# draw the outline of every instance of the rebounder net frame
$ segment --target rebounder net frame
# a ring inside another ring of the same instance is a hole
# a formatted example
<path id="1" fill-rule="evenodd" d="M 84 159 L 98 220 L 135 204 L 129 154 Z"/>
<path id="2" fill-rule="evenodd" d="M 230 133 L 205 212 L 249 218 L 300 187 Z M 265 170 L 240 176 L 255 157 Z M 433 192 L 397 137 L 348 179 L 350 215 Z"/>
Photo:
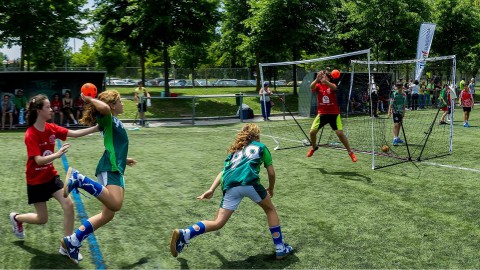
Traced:
<path id="1" fill-rule="evenodd" d="M 275 150 L 291 149 L 312 145 L 308 134 L 313 119 L 316 115 L 316 97 L 312 94 L 309 86 L 316 74 L 312 71 L 323 69 L 328 66 L 334 69 L 338 66 L 343 68 L 341 77 L 335 81 L 339 89 L 337 93 L 342 119 L 344 132 L 347 136 L 353 151 L 361 153 L 371 154 L 372 164 L 372 169 L 376 169 L 410 161 L 422 160 L 452 153 L 453 125 L 448 125 L 449 130 L 447 135 L 438 135 L 448 137 L 448 151 L 431 151 L 434 140 L 438 134 L 435 122 L 441 114 L 440 108 L 430 108 L 426 113 L 422 111 L 423 118 L 417 117 L 416 121 L 422 123 L 415 126 L 428 127 L 425 131 L 419 131 L 420 135 L 410 137 L 411 131 L 403 128 L 401 132 L 406 143 L 399 148 L 393 147 L 388 138 L 392 132 L 393 121 L 380 113 L 381 108 L 378 104 L 372 105 L 375 100 L 374 96 L 386 93 L 390 94 L 392 90 L 392 82 L 400 76 L 404 76 L 409 72 L 413 73 L 415 68 L 402 72 L 387 70 L 382 70 L 371 72 L 371 65 L 378 67 L 385 65 L 415 64 L 424 60 L 382 61 L 370 61 L 370 49 L 351 53 L 306 60 L 296 61 L 259 64 L 261 83 L 262 87 L 264 83 L 264 68 L 294 65 L 309 65 L 311 72 L 307 72 L 300 85 L 299 98 L 287 101 L 274 93 L 271 98 L 277 104 L 282 104 L 287 113 L 282 117 L 277 117 L 266 124 L 267 131 L 262 135 L 272 139 L 275 143 Z M 318 146 L 345 150 L 335 134 L 328 125 L 318 131 Z M 455 56 L 450 56 L 425 59 L 427 62 L 453 59 L 451 77 L 455 88 Z M 388 101 L 382 100 L 383 110 L 388 109 Z M 390 148 L 387 152 L 382 151 L 384 144 Z M 428 65 L 423 62 L 428 73 Z M 348 65 L 343 64 L 348 58 Z M 421 143 L 422 147 L 417 146 Z"/>

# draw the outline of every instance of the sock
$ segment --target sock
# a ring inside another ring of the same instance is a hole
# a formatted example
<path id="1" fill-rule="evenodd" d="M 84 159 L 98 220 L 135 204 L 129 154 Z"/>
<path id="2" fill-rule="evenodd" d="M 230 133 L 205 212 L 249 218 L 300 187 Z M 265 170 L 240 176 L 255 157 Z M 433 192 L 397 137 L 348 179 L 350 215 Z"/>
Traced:
<path id="1" fill-rule="evenodd" d="M 103 186 L 99 183 L 81 174 L 78 175 L 78 176 L 80 184 L 79 187 L 83 189 L 87 192 L 95 197 L 97 197 L 101 194 L 103 190 Z"/>
<path id="2" fill-rule="evenodd" d="M 80 245 L 82 241 L 88 237 L 94 230 L 92 225 L 88 220 L 84 222 L 83 225 L 86 228 L 82 231 L 79 227 L 74 233 L 71 238 L 72 238 L 72 244 L 76 246 Z"/>
<path id="3" fill-rule="evenodd" d="M 271 227 L 269 228 L 271 233 L 274 244 L 277 250 L 278 249 L 283 249 L 283 244 L 284 246 L 283 239 L 280 225 L 277 226 Z"/>
<path id="4" fill-rule="evenodd" d="M 197 222 L 197 223 L 191 226 L 185 230 L 185 239 L 188 240 L 193 238 L 204 233 L 205 233 L 206 229 L 205 225 L 201 222 Z M 197 230 L 192 226 L 196 225 L 200 228 Z"/>

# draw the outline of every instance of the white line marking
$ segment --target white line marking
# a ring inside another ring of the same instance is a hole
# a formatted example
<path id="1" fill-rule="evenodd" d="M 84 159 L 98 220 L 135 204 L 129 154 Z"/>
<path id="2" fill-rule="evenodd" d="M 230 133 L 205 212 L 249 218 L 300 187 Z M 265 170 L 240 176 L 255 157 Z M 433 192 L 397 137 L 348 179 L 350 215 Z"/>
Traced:
<path id="1" fill-rule="evenodd" d="M 443 167 L 456 169 L 469 171 L 478 172 L 480 173 L 480 170 L 471 168 L 459 167 L 460 166 L 447 165 L 435 163 L 429 162 L 421 162 L 420 164 L 432 165 L 433 166 Z"/>

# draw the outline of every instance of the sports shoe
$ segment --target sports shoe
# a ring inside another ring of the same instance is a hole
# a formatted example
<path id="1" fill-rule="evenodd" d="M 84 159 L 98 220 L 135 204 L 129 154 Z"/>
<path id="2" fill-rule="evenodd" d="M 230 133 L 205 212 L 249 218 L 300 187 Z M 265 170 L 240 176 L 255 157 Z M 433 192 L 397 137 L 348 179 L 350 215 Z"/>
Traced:
<path id="1" fill-rule="evenodd" d="M 349 155 L 351 158 L 352 162 L 357 162 L 358 159 L 357 159 L 356 155 L 352 152 L 350 152 Z"/>
<path id="2" fill-rule="evenodd" d="M 468 123 L 464 123 L 463 127 L 470 127 Z"/>
<path id="3" fill-rule="evenodd" d="M 77 246 L 73 246 L 70 241 L 70 236 L 65 236 L 61 241 L 61 245 L 64 250 L 66 251 L 66 255 L 76 264 L 78 264 L 79 260 L 79 249 L 81 245 Z"/>
<path id="4" fill-rule="evenodd" d="M 67 198 L 70 193 L 74 190 L 76 190 L 78 193 L 78 188 L 80 184 L 80 180 L 78 178 L 79 172 L 75 169 L 73 167 L 69 167 L 68 171 L 67 172 L 64 187 L 64 197 Z"/>
<path id="5" fill-rule="evenodd" d="M 282 259 L 284 258 L 293 252 L 293 248 L 289 245 L 286 242 L 285 244 L 284 242 L 283 247 L 281 250 L 277 249 L 276 252 L 276 259 Z"/>
<path id="6" fill-rule="evenodd" d="M 186 246 L 188 245 L 188 241 L 184 239 L 184 230 L 182 229 L 176 229 L 174 230 L 173 231 L 172 236 L 170 244 L 170 250 L 173 257 L 177 257 L 179 253 L 181 253 Z"/>
<path id="7" fill-rule="evenodd" d="M 10 217 L 10 221 L 12 225 L 12 231 L 15 235 L 16 237 L 20 239 L 24 239 L 25 236 L 23 227 L 23 223 L 16 220 L 15 221 L 15 216 L 19 213 L 11 212 L 9 216 Z"/>
<path id="8" fill-rule="evenodd" d="M 65 248 L 62 247 L 64 246 L 60 246 L 59 251 L 60 254 L 63 255 L 67 256 L 68 258 L 68 256 L 67 252 Z M 81 253 L 78 253 L 78 261 L 84 260 L 83 259 L 83 257 Z"/>
<path id="9" fill-rule="evenodd" d="M 309 149 L 308 154 L 307 152 L 307 157 L 311 157 L 314 153 L 314 152 L 318 150 L 318 145 L 317 147 Z"/>
<path id="10" fill-rule="evenodd" d="M 439 125 L 445 125 L 448 123 L 444 121 L 441 121 L 440 120 Z"/>
<path id="11" fill-rule="evenodd" d="M 397 142 L 401 144 L 402 143 L 404 143 L 404 141 L 399 138 L 398 138 Z"/>
<path id="12" fill-rule="evenodd" d="M 398 144 L 398 139 L 396 138 L 394 138 L 392 144 L 393 146 L 397 146 Z"/>

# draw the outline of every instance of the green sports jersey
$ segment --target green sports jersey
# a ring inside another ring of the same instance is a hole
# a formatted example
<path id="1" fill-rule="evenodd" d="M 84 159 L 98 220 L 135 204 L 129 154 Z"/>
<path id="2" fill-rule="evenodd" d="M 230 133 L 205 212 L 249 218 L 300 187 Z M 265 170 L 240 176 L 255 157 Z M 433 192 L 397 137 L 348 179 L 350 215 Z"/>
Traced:
<path id="1" fill-rule="evenodd" d="M 397 91 L 393 92 L 391 99 L 390 100 L 390 101 L 392 105 L 393 112 L 398 113 L 403 113 L 405 107 L 406 101 L 405 96 L 404 94 Z"/>
<path id="2" fill-rule="evenodd" d="M 236 186 L 246 186 L 260 183 L 260 179 L 259 175 L 260 167 L 263 163 L 265 168 L 272 165 L 272 160 L 271 155 L 267 147 L 262 143 L 255 141 L 253 141 L 243 149 L 228 155 L 224 163 L 223 175 L 221 182 L 222 190 L 225 191 Z"/>
<path id="3" fill-rule="evenodd" d="M 127 134 L 123 124 L 118 118 L 110 114 L 103 116 L 97 116 L 97 121 L 104 139 L 105 150 L 96 168 L 96 175 L 102 172 L 119 172 L 123 175 L 125 170 L 128 151 L 128 145 L 129 143 Z"/>

